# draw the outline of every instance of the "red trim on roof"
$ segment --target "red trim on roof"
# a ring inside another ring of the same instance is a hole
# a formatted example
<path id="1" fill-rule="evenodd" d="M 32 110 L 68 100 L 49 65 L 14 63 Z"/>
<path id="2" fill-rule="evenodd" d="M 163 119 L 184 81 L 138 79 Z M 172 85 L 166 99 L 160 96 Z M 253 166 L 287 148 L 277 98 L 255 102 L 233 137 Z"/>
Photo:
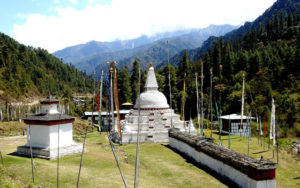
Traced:
<path id="1" fill-rule="evenodd" d="M 76 120 L 74 119 L 69 119 L 67 120 L 61 120 L 45 121 L 29 120 L 24 120 L 24 123 L 34 125 L 45 125 L 50 126 L 59 124 L 72 123 Z"/>

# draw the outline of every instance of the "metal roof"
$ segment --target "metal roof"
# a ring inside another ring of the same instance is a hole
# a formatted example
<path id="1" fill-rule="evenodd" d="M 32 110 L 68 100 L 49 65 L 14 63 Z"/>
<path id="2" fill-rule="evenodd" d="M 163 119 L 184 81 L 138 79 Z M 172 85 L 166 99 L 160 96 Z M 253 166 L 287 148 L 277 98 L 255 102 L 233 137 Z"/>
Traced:
<path id="1" fill-rule="evenodd" d="M 228 115 L 225 115 L 220 117 L 221 119 L 234 120 L 249 119 L 255 119 L 255 117 L 243 116 L 236 114 L 232 114 Z"/>

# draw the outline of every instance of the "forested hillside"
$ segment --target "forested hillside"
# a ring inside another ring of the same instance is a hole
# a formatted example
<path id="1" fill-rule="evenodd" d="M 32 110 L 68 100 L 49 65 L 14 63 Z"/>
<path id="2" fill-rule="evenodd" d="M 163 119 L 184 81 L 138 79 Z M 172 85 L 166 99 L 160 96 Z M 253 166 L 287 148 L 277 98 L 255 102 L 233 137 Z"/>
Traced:
<path id="1" fill-rule="evenodd" d="M 10 37 L 0 32 L 0 96 L 9 96 L 16 99 L 21 97 L 45 95 L 49 93 L 53 95 L 68 95 L 73 94 L 70 92 L 86 92 L 92 90 L 92 78 L 81 72 L 69 65 L 64 64 L 58 59 L 43 49 L 28 47 L 19 43 Z"/>
<path id="2" fill-rule="evenodd" d="M 260 16 L 252 22 L 247 22 L 239 28 L 227 33 L 226 35 L 218 37 L 212 36 L 207 40 L 203 44 L 201 47 L 194 49 L 188 50 L 189 57 L 193 62 L 199 59 L 201 54 L 205 53 L 214 46 L 214 40 L 221 40 L 221 37 L 225 41 L 230 41 L 234 43 L 240 43 L 242 39 L 244 39 L 246 34 L 249 38 L 242 41 L 247 47 L 248 40 L 251 40 L 251 33 L 260 29 L 263 29 L 264 36 L 266 33 L 265 31 L 269 32 L 268 39 L 273 40 L 269 37 L 274 37 L 271 30 L 276 30 L 280 29 L 279 27 L 275 28 L 271 28 L 271 23 L 277 22 L 278 26 L 280 26 L 280 19 L 287 18 L 290 13 L 294 13 L 299 12 L 299 0 L 279 0 L 276 2 Z M 183 56 L 183 50 L 182 52 L 171 58 L 170 62 L 174 65 L 178 65 L 182 56 Z M 282 30 L 282 32 L 293 32 L 294 28 L 290 28 L 289 31 Z M 165 61 L 161 66 L 165 65 L 167 62 Z M 251 41 L 252 44 L 258 41 Z M 295 20 L 289 20 L 293 22 Z M 282 29 L 287 29 L 286 27 Z"/>
<path id="3" fill-rule="evenodd" d="M 185 101 L 185 118 L 196 117 L 196 100 L 195 73 L 200 74 L 201 64 L 203 61 L 204 73 L 204 98 L 205 117 L 207 118 L 209 106 L 210 74 L 212 68 L 213 99 L 214 117 L 216 117 L 215 109 L 217 105 L 222 108 L 222 114 L 236 113 L 240 113 L 241 109 L 242 79 L 245 74 L 246 88 L 246 99 L 245 110 L 246 114 L 252 113 L 253 116 L 270 117 L 271 99 L 275 99 L 277 119 L 280 130 L 280 136 L 295 135 L 300 136 L 300 69 L 299 65 L 300 59 L 300 0 L 279 0 L 259 18 L 252 23 L 247 23 L 248 27 L 244 26 L 230 34 L 233 37 L 227 38 L 215 38 L 212 45 L 209 45 L 207 52 L 200 55 L 198 59 L 190 62 L 187 50 L 183 52 L 179 62 L 178 67 L 171 66 L 171 78 L 173 98 L 173 108 L 180 113 L 182 101 Z M 157 79 L 159 83 L 161 91 L 166 95 L 169 101 L 168 70 L 168 65 L 157 70 Z M 183 84 L 185 80 L 186 86 L 186 97 L 183 99 Z M 135 88 L 136 83 L 132 82 L 131 88 Z M 234 33 L 242 30 L 242 33 Z M 198 84 L 200 80 L 200 76 L 198 76 Z"/>

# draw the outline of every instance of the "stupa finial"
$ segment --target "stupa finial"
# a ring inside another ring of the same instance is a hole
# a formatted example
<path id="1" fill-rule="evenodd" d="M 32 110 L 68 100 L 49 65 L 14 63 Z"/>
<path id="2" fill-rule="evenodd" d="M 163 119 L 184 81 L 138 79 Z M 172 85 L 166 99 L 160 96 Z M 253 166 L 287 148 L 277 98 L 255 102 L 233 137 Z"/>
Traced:
<path id="1" fill-rule="evenodd" d="M 158 86 L 154 70 L 152 63 L 153 62 L 150 62 L 149 67 L 149 68 L 146 81 L 145 88 L 148 90 L 157 90 L 158 88 Z"/>
<path id="2" fill-rule="evenodd" d="M 151 68 L 153 68 L 153 64 L 151 60 L 149 66 L 149 70 Z"/>

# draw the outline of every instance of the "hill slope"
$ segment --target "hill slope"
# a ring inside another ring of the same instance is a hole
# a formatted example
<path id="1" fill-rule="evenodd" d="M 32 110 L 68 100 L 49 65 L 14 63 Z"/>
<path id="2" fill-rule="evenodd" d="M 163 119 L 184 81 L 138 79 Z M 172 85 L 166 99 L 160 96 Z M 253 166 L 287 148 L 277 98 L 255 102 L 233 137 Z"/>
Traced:
<path id="1" fill-rule="evenodd" d="M 223 36 L 218 37 L 212 36 L 205 41 L 204 41 L 202 46 L 198 48 L 189 50 L 188 53 L 190 59 L 194 61 L 199 59 L 200 55 L 206 52 L 213 47 L 214 41 L 221 39 L 225 41 L 229 41 L 233 42 L 234 40 L 243 38 L 249 31 L 253 30 L 257 30 L 263 27 L 265 31 L 271 28 L 267 28 L 268 24 L 273 20 L 275 15 L 279 15 L 279 17 L 287 17 L 291 13 L 295 13 L 299 11 L 299 0 L 279 0 L 276 2 L 260 16 L 252 22 L 247 22 L 242 26 L 228 33 Z M 172 57 L 170 61 L 173 65 L 178 65 L 180 60 L 183 56 L 183 50 L 181 52 Z M 246 48 L 247 43 L 252 41 L 250 37 L 248 41 L 244 41 L 245 46 Z M 159 67 L 164 65 L 168 62 L 164 61 Z"/>
<path id="2" fill-rule="evenodd" d="M 6 95 L 11 96 L 14 98 L 18 98 L 23 96 L 44 95 L 49 93 L 54 94 L 70 94 L 71 91 L 80 92 L 88 91 L 92 86 L 92 78 L 81 72 L 69 65 L 64 64 L 58 59 L 41 48 L 37 48 L 37 49 L 20 44 L 10 37 L 0 32 L 0 85 L 1 95 Z"/>

